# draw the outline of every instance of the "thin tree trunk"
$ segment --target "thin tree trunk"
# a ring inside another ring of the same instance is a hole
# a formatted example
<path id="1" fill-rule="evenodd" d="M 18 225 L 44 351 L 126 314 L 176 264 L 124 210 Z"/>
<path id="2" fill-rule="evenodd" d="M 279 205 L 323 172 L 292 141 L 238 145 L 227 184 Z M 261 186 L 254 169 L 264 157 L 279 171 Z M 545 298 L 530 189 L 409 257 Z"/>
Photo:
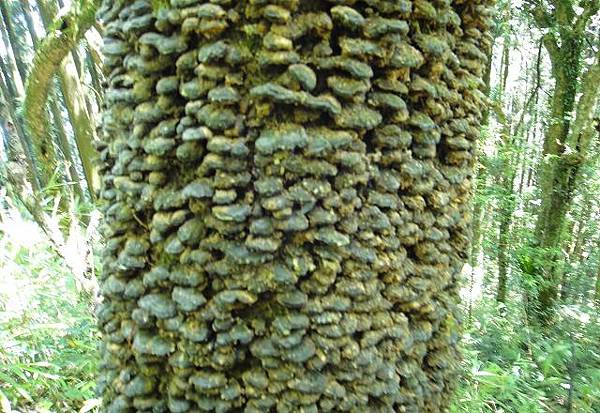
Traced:
<path id="1" fill-rule="evenodd" d="M 501 191 L 500 190 L 499 208 L 498 212 L 500 225 L 499 224 L 497 263 L 498 267 L 498 280 L 496 298 L 498 302 L 506 302 L 507 293 L 509 256 L 509 246 L 508 241 L 510 234 L 514 204 L 513 184 L 514 178 L 512 155 L 514 143 L 512 137 L 510 120 L 512 116 L 511 112 L 516 104 L 512 103 L 506 109 L 505 117 L 501 120 L 502 126 L 500 131 L 501 137 L 501 143 L 498 151 L 502 166 L 498 180 Z M 505 37 L 502 56 L 502 68 L 500 83 L 502 87 L 501 94 L 503 100 L 507 100 L 506 86 L 507 82 L 510 50 L 509 43 L 509 39 Z M 516 101 L 514 97 L 510 101 L 512 102 Z"/>
<path id="2" fill-rule="evenodd" d="M 600 310 L 600 263 L 596 271 L 596 279 L 594 293 L 594 300 L 596 304 L 597 309 Z"/>
<path id="3" fill-rule="evenodd" d="M 76 165 L 64 126 L 61 111 L 56 101 L 51 96 L 50 106 L 53 118 L 53 124 L 56 130 L 60 144 L 60 148 L 64 156 L 66 162 L 70 180 L 71 180 L 74 192 L 82 202 L 85 199 Z"/>
<path id="4" fill-rule="evenodd" d="M 27 70 L 19 45 L 19 40 L 15 34 L 10 14 L 8 10 L 6 1 L 0 1 L 0 11 L 3 23 L 3 28 L 6 32 L 8 39 L 5 38 L 5 47 L 9 48 L 12 50 L 16 66 L 20 76 L 21 82 L 24 83 L 27 75 Z"/>
<path id="5" fill-rule="evenodd" d="M 587 235 L 588 222 L 593 212 L 591 194 L 585 194 L 583 204 L 579 213 L 579 219 L 572 222 L 566 235 L 571 237 L 571 242 L 568 246 L 568 254 L 565 259 L 569 262 L 563 262 L 560 275 L 561 281 L 560 297 L 561 301 L 566 302 L 573 288 L 572 282 L 568 279 L 569 272 L 565 271 L 564 268 L 572 268 L 577 267 L 577 273 L 581 273 L 581 267 L 576 265 L 582 262 L 582 253 L 584 242 L 584 235 Z"/>
<path id="6" fill-rule="evenodd" d="M 482 215 L 485 208 L 483 198 L 478 193 L 487 186 L 487 173 L 485 169 L 480 166 L 483 160 L 483 153 L 480 148 L 482 142 L 478 142 L 476 149 L 475 177 L 474 180 L 475 184 L 474 193 L 475 195 L 473 205 L 472 229 L 470 259 L 470 264 L 473 269 L 477 266 L 481 243 L 481 237 Z M 485 94 L 489 98 L 491 89 L 490 85 L 491 81 L 491 76 L 493 56 L 492 54 L 495 37 L 490 48 L 490 52 L 487 57 L 486 67 L 483 75 L 484 89 Z M 490 109 L 488 105 L 484 110 L 482 118 L 480 140 L 483 138 L 485 129 L 489 126 Z"/>
<path id="7" fill-rule="evenodd" d="M 14 103 L 15 99 L 10 85 L 10 81 L 5 81 L 7 78 L 7 73 L 3 59 L 0 58 L 0 67 L 2 74 L 0 77 L 0 87 L 10 116 L 19 142 L 18 146 L 12 146 L 18 154 L 22 149 L 26 165 L 27 177 L 34 191 L 40 191 L 40 185 L 31 149 L 29 146 L 29 142 L 22 124 L 18 117 Z M 19 156 L 13 155 L 15 159 Z M 20 146 L 21 149 L 16 149 Z M 18 145 L 15 143 L 12 145 Z"/>
<path id="8" fill-rule="evenodd" d="M 91 78 L 97 105 L 100 108 L 102 104 L 103 96 L 103 88 L 101 84 L 100 78 L 100 74 L 96 65 L 93 55 L 92 51 L 90 51 L 91 45 L 86 41 L 86 64 Z"/>
<path id="9" fill-rule="evenodd" d="M 508 288 L 508 268 L 509 264 L 508 257 L 508 250 L 509 246 L 508 243 L 511 219 L 510 215 L 502 214 L 500 217 L 499 235 L 498 252 L 498 281 L 496 297 L 498 302 L 506 303 Z"/>

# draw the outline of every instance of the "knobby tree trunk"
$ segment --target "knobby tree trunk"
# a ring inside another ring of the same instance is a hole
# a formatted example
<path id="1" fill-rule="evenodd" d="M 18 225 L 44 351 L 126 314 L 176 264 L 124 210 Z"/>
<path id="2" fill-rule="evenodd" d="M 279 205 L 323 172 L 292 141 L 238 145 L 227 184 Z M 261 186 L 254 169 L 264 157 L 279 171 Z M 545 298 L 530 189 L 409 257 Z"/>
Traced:
<path id="1" fill-rule="evenodd" d="M 106 239 L 102 285 L 104 300 L 98 312 L 103 338 L 100 387 L 107 412 L 192 412 L 196 411 L 295 412 L 353 411 L 358 412 L 444 412 L 456 382 L 459 274 L 468 254 L 470 178 L 483 101 L 482 77 L 489 48 L 490 1 L 421 2 L 397 1 L 289 1 L 272 4 L 250 0 L 210 2 L 178 0 L 136 3 L 105 0 L 99 14 L 105 26 L 106 110 L 102 117 L 104 232 Z"/>

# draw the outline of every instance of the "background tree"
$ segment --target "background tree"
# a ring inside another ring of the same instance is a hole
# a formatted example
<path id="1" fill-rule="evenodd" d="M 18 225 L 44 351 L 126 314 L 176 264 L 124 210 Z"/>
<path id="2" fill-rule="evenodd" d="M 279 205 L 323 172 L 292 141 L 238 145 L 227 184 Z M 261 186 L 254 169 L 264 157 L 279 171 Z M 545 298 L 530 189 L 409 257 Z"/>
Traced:
<path id="1" fill-rule="evenodd" d="M 559 289 L 559 249 L 565 217 L 570 207 L 580 167 L 586 160 L 595 131 L 591 122 L 600 92 L 596 86 L 600 80 L 600 52 L 596 52 L 591 64 L 587 66 L 583 63 L 588 24 L 600 8 L 598 1 L 582 1 L 577 5 L 582 9 L 580 13 L 575 12 L 575 4 L 569 1 L 556 0 L 544 5 L 541 1 L 531 5 L 531 13 L 538 28 L 547 30 L 541 39 L 550 58 L 552 72 L 555 83 L 550 102 L 550 120 L 545 136 L 539 175 L 541 202 L 534 233 L 533 245 L 538 249 L 541 264 L 532 269 L 537 281 L 536 296 L 530 299 L 534 311 L 541 322 L 547 323 L 552 316 Z M 576 100 L 577 91 L 581 89 L 581 96 Z"/>

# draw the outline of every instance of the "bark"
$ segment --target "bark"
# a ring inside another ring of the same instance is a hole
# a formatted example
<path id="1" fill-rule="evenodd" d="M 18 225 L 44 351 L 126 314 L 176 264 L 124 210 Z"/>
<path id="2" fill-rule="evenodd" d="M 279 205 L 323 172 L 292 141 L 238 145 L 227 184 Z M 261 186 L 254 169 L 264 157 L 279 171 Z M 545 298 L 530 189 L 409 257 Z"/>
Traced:
<path id="1" fill-rule="evenodd" d="M 110 31 L 105 39 L 106 110 L 102 117 L 103 203 L 106 244 L 101 282 L 104 299 L 98 314 L 104 345 L 99 386 L 106 411 L 180 411 L 311 412 L 326 411 L 439 413 L 446 410 L 456 381 L 459 273 L 469 253 L 469 206 L 474 144 L 478 137 L 484 97 L 480 89 L 488 48 L 489 2 L 433 2 L 412 11 L 409 1 L 352 2 L 352 8 L 327 2 L 280 2 L 276 5 L 249 0 L 203 4 L 191 15 L 188 1 L 154 2 L 167 8 L 181 8 L 176 13 L 152 12 L 130 2 L 105 0 L 99 14 Z M 448 90 L 438 96 L 410 81 L 418 76 Z M 454 13 L 460 18 L 460 29 L 453 19 L 439 19 Z M 445 63 L 448 82 L 438 76 Z"/>

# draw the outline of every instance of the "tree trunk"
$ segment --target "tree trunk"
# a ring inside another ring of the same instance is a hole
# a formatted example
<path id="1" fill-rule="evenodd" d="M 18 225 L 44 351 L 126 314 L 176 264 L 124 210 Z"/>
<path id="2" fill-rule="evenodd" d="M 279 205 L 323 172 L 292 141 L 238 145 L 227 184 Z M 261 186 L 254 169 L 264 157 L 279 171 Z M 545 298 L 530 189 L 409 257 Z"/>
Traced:
<path id="1" fill-rule="evenodd" d="M 508 252 L 509 244 L 509 235 L 511 220 L 511 216 L 506 214 L 507 210 L 503 212 L 500 216 L 499 236 L 498 245 L 498 282 L 496 296 L 497 301 L 505 304 L 508 291 L 508 278 L 509 256 Z"/>
<path id="2" fill-rule="evenodd" d="M 25 172 L 25 178 L 30 183 L 33 190 L 38 191 L 40 188 L 35 166 L 33 159 L 32 154 L 27 145 L 27 139 L 21 123 L 18 118 L 14 104 L 14 98 L 6 80 L 6 76 L 5 65 L 0 58 L 0 64 L 2 74 L 0 77 L 0 89 L 12 123 L 12 130 L 10 131 L 16 135 L 17 139 L 10 139 L 8 143 L 9 151 L 7 160 L 21 164 Z M 18 181 L 24 181 L 22 178 Z"/>
<path id="3" fill-rule="evenodd" d="M 594 293 L 594 299 L 596 307 L 600 310 L 600 263 L 596 271 L 596 279 Z"/>
<path id="4" fill-rule="evenodd" d="M 27 72 L 25 64 L 21 54 L 21 51 L 18 45 L 19 40 L 18 40 L 13 27 L 9 11 L 8 10 L 6 1 L 0 1 L 0 12 L 3 24 L 3 28 L 6 32 L 7 37 L 4 37 L 5 45 L 6 48 L 12 50 L 16 66 L 19 73 L 21 84 L 25 81 Z"/>
<path id="5" fill-rule="evenodd" d="M 513 136 L 511 132 L 511 120 L 514 116 L 511 112 L 515 106 L 515 96 L 513 96 L 510 104 L 505 107 L 505 117 L 500 120 L 502 126 L 500 130 L 500 137 L 501 141 L 498 153 L 501 163 L 501 169 L 497 179 L 497 184 L 499 187 L 499 198 L 498 203 L 499 207 L 497 213 L 499 217 L 498 248 L 497 258 L 498 270 L 498 280 L 496 298 L 498 302 L 506 302 L 508 279 L 509 253 L 509 242 L 512 219 L 512 215 L 514 211 L 514 164 L 513 155 L 515 146 Z M 508 75 L 510 50 L 509 43 L 509 37 L 505 35 L 502 57 L 502 63 L 503 67 L 500 80 L 501 88 L 501 96 L 504 101 L 508 99 L 508 95 L 506 89 Z"/>
<path id="6" fill-rule="evenodd" d="M 88 69 L 90 76 L 98 109 L 102 106 L 103 94 L 102 86 L 100 80 L 100 74 L 97 68 L 93 57 L 93 53 L 90 49 L 92 48 L 88 42 L 86 45 L 86 65 Z"/>
<path id="7" fill-rule="evenodd" d="M 71 54 L 67 54 L 59 65 L 59 77 L 63 98 L 65 102 L 70 121 L 73 128 L 75 139 L 91 199 L 95 199 L 95 192 L 99 186 L 99 180 L 95 163 L 97 155 L 92 143 L 96 140 L 96 135 L 93 122 L 88 112 L 85 98 L 86 94 L 77 75 L 74 59 Z M 52 18 L 56 13 L 56 4 L 54 0 L 42 0 L 38 4 L 44 25 L 47 30 L 52 22 Z"/>
<path id="8" fill-rule="evenodd" d="M 57 135 L 62 153 L 67 165 L 67 169 L 70 180 L 72 182 L 74 193 L 79 197 L 80 201 L 86 200 L 81 185 L 79 174 L 77 171 L 75 160 L 72 153 L 71 148 L 64 126 L 62 114 L 59 106 L 56 100 L 56 93 L 52 93 L 54 94 L 49 103 L 53 118 L 53 122 Z"/>
<path id="9" fill-rule="evenodd" d="M 65 173 L 73 184 L 73 191 L 82 201 L 84 197 L 79 177 L 66 132 L 64 126 L 61 111 L 54 88 L 52 88 L 48 105 L 53 118 L 52 124 L 55 130 L 58 141 L 57 143 L 62 153 L 67 167 Z M 29 0 L 22 0 L 20 2 L 25 19 L 34 47 L 37 47 L 39 40 L 33 21 L 31 9 L 29 4 Z"/>
<path id="10" fill-rule="evenodd" d="M 468 255 L 470 178 L 483 101 L 480 89 L 490 39 L 486 34 L 490 13 L 488 1 L 418 3 L 401 0 L 354 2 L 352 8 L 329 2 L 288 1 L 270 5 L 251 0 L 205 3 L 176 0 L 155 3 L 174 10 L 152 11 L 135 3 L 105 0 L 99 13 L 109 31 L 105 40 L 106 110 L 102 117 L 103 198 L 106 245 L 102 283 L 104 299 L 98 314 L 104 340 L 100 384 L 106 411 L 385 412 L 445 412 L 457 379 L 458 302 L 459 273 Z M 439 86 L 435 94 L 427 84 Z"/>
<path id="11" fill-rule="evenodd" d="M 12 122 L 25 158 L 25 162 L 27 166 L 27 177 L 33 189 L 37 191 L 41 188 L 38 172 L 33 154 L 32 143 L 23 127 L 22 121 L 18 114 L 16 106 L 17 96 L 17 86 L 14 82 L 18 79 L 12 76 L 16 71 L 9 70 L 8 65 L 1 56 L 0 59 L 0 70 L 2 74 L 1 87 L 2 93 Z"/>
<path id="12" fill-rule="evenodd" d="M 548 27 L 548 22 L 560 28 L 557 32 L 549 31 L 543 37 L 543 43 L 549 54 L 552 66 L 552 74 L 555 80 L 555 86 L 551 97 L 550 124 L 545 136 L 542 158 L 539 174 L 539 186 L 541 197 L 541 202 L 534 232 L 534 246 L 538 252 L 540 265 L 534 270 L 537 281 L 537 298 L 533 297 L 530 302 L 534 303 L 533 314 L 541 324 L 549 324 L 554 314 L 554 305 L 558 296 L 560 277 L 558 272 L 560 256 L 561 238 L 565 217 L 570 207 L 580 167 L 587 156 L 593 132 L 591 130 L 593 110 L 598 98 L 598 90 L 597 85 L 600 80 L 600 52 L 582 76 L 582 61 L 581 57 L 587 24 L 600 8 L 599 2 L 582 3 L 581 13 L 575 13 L 571 2 L 557 2 L 555 8 L 549 14 L 544 11 L 541 4 L 535 6 L 533 16 L 540 28 Z M 582 93 L 577 103 L 576 98 L 578 86 Z"/>
<path id="13" fill-rule="evenodd" d="M 540 270 L 537 274 L 541 277 L 538 289 L 537 311 L 542 323 L 547 323 L 552 318 L 554 303 L 558 296 L 558 285 L 561 279 L 560 273 L 558 273 L 560 256 L 558 251 L 561 245 L 561 236 L 565 217 L 570 207 L 580 169 L 586 159 L 594 131 L 592 127 L 592 121 L 590 112 L 598 100 L 598 90 L 593 86 L 600 82 L 600 52 L 597 58 L 584 77 L 583 86 L 584 93 L 579 101 L 573 129 L 555 159 L 548 161 L 544 172 L 541 177 L 541 185 L 542 191 L 551 191 L 547 193 L 542 192 L 542 200 L 535 233 L 536 239 L 536 246 L 540 249 L 547 264 L 546 268 Z M 563 149 L 567 147 L 576 148 L 576 152 L 570 154 Z"/>
<path id="14" fill-rule="evenodd" d="M 480 149 L 480 141 L 475 148 L 477 158 L 475 162 L 474 192 L 473 213 L 471 228 L 471 239 L 470 264 L 473 269 L 477 266 L 481 242 L 481 230 L 483 213 L 486 208 L 484 199 L 478 193 L 481 189 L 487 187 L 487 173 L 485 167 L 481 167 L 484 161 L 484 153 Z M 485 94 L 489 99 L 491 88 L 492 54 L 495 38 L 493 38 L 490 47 L 483 76 L 484 90 Z M 490 111 L 488 106 L 483 111 L 481 123 L 480 140 L 484 139 L 486 130 L 489 124 L 489 119 Z"/>
<path id="15" fill-rule="evenodd" d="M 596 285 L 594 289 L 594 301 L 596 304 L 596 308 L 600 309 L 600 265 L 598 265 L 598 269 L 596 271 Z"/>
<path id="16" fill-rule="evenodd" d="M 484 215 L 485 207 L 484 202 L 480 200 L 475 200 L 473 209 L 472 228 L 470 260 L 470 265 L 474 268 L 478 265 L 478 261 L 481 247 L 481 237 L 482 233 L 481 229 L 482 225 L 482 220 Z M 478 178 L 479 179 L 484 172 L 480 172 Z"/>

